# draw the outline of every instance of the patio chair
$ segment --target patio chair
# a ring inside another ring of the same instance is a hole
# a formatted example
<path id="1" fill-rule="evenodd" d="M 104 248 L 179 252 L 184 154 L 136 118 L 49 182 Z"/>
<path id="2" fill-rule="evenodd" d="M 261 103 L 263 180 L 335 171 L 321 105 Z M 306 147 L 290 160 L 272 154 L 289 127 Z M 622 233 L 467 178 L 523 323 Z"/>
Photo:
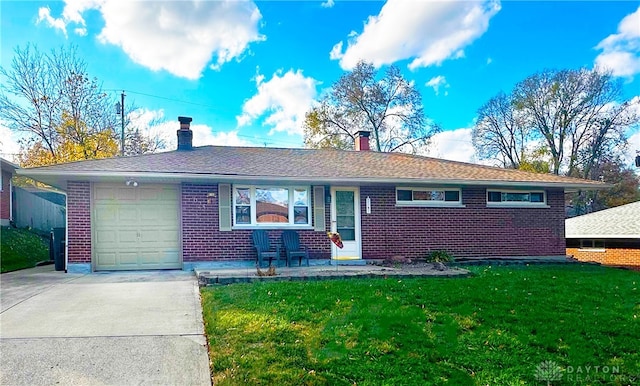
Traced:
<path id="1" fill-rule="evenodd" d="M 300 244 L 299 236 L 297 232 L 289 230 L 284 230 L 281 236 L 285 250 L 287 258 L 287 264 L 290 268 L 292 265 L 292 257 L 299 257 L 299 266 L 303 265 L 301 260 L 306 259 L 306 266 L 309 266 L 309 255 L 307 247 Z"/>
<path id="2" fill-rule="evenodd" d="M 272 246 L 269 238 L 267 233 L 263 230 L 254 230 L 252 235 L 253 243 L 257 253 L 257 266 L 261 267 L 264 259 L 267 258 L 270 267 L 274 258 L 276 259 L 276 266 L 280 265 L 279 264 L 280 256 L 280 245 L 274 245 Z"/>

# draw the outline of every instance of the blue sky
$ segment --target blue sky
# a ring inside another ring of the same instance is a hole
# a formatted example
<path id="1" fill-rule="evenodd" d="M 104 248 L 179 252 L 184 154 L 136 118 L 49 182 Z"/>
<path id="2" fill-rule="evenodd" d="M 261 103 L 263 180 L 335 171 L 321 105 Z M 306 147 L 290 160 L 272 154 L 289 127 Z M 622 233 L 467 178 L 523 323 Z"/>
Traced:
<path id="1" fill-rule="evenodd" d="M 479 107 L 501 90 L 508 92 L 520 79 L 546 68 L 571 68 L 605 66 L 624 81 L 625 98 L 640 97 L 640 8 L 637 1 L 440 1 L 395 0 L 383 1 L 268 1 L 264 2 L 67 0 L 63 1 L 1 1 L 0 65 L 9 66 L 15 47 L 33 43 L 42 51 L 74 43 L 88 64 L 89 73 L 102 81 L 104 89 L 116 97 L 125 89 L 127 104 L 133 102 L 141 109 L 135 115 L 142 122 L 155 118 L 157 125 L 151 130 L 165 137 L 173 147 L 178 115 L 193 116 L 194 144 L 242 145 L 302 147 L 302 118 L 311 105 L 342 74 L 362 58 L 378 66 L 397 65 L 422 93 L 426 115 L 446 130 L 435 138 L 429 155 L 476 163 L 469 134 Z M 6 158 L 17 151 L 14 134 L 9 133 L 5 123 L 0 123 L 1 154 Z M 630 156 L 640 149 L 638 128 L 630 133 Z"/>

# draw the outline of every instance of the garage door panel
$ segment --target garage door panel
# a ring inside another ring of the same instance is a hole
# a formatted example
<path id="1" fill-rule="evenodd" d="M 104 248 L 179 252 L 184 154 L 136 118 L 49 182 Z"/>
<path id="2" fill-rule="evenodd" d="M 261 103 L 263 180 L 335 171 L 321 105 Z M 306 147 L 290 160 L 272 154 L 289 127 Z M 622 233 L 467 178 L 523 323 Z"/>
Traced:
<path id="1" fill-rule="evenodd" d="M 117 232 L 112 230 L 104 230 L 96 232 L 96 243 L 97 245 L 110 244 L 115 243 L 117 240 Z"/>
<path id="2" fill-rule="evenodd" d="M 156 269 L 181 268 L 179 232 L 179 188 L 172 186 L 147 185 L 142 187 L 123 187 L 94 183 L 94 249 L 96 269 L 116 270 L 123 269 Z"/>
<path id="3" fill-rule="evenodd" d="M 96 205 L 94 213 L 95 213 L 95 219 L 97 223 L 101 223 L 105 221 L 113 221 L 117 219 L 118 208 L 113 205 Z"/>
<path id="4" fill-rule="evenodd" d="M 161 244 L 165 244 L 174 246 L 178 244 L 179 239 L 176 231 L 172 229 L 166 230 L 159 229 L 155 231 L 140 231 L 140 242 L 144 244 L 152 243 Z"/>
<path id="5" fill-rule="evenodd" d="M 138 234 L 137 230 L 121 230 L 117 231 L 117 241 L 120 245 L 125 244 L 129 247 L 136 246 L 134 245 L 138 243 Z M 113 247 L 118 248 L 117 244 Z"/>
<path id="6" fill-rule="evenodd" d="M 113 187 L 99 186 L 95 186 L 94 191 L 94 198 L 97 200 L 115 200 L 117 197 L 116 193 L 116 189 Z"/>
<path id="7" fill-rule="evenodd" d="M 137 251 L 135 252 L 119 252 L 117 255 L 117 263 L 120 265 L 125 265 L 134 266 L 138 264 L 138 253 Z"/>
<path id="8" fill-rule="evenodd" d="M 144 221 L 155 221 L 160 220 L 167 221 L 171 221 L 171 225 L 176 223 L 174 221 L 178 220 L 178 216 L 177 212 L 169 211 L 167 209 L 168 205 L 170 207 L 174 206 L 174 204 L 168 203 L 164 203 L 160 204 L 154 204 L 152 205 L 148 204 L 139 206 L 140 218 Z"/>
<path id="9" fill-rule="evenodd" d="M 115 197 L 119 202 L 133 202 L 137 201 L 137 197 L 136 188 L 134 187 L 126 187 L 122 186 L 116 188 Z"/>
<path id="10" fill-rule="evenodd" d="M 120 224 L 118 225 L 123 225 L 128 223 L 137 226 L 138 224 L 138 212 L 137 208 L 129 206 L 120 206 L 117 210 L 117 217 Z"/>
<path id="11" fill-rule="evenodd" d="M 116 264 L 117 259 L 116 258 L 117 254 L 114 252 L 106 252 L 106 251 L 97 255 L 98 260 L 95 264 L 102 266 L 115 266 Z"/>

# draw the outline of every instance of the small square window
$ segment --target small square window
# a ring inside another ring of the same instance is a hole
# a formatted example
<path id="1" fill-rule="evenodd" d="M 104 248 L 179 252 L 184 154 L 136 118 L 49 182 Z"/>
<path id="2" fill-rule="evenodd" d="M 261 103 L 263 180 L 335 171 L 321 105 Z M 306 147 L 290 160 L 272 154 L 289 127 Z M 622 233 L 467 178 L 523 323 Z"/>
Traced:
<path id="1" fill-rule="evenodd" d="M 445 191 L 445 201 L 450 202 L 456 202 L 460 201 L 460 192 L 458 191 Z"/>
<path id="2" fill-rule="evenodd" d="M 412 201 L 412 191 L 410 190 L 397 190 L 397 201 Z"/>
<path id="3" fill-rule="evenodd" d="M 501 202 L 502 200 L 501 192 L 491 191 L 489 192 L 488 193 L 488 201 L 491 202 Z"/>
<path id="4" fill-rule="evenodd" d="M 539 203 L 543 203 L 544 201 L 544 193 L 540 192 L 534 192 L 530 194 L 531 202 Z"/>

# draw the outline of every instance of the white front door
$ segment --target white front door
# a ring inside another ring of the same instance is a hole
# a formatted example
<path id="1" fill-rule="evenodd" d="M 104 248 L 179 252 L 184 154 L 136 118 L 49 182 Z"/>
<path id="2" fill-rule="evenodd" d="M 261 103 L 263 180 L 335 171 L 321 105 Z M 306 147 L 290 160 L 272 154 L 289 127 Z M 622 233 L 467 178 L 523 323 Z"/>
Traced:
<path id="1" fill-rule="evenodd" d="M 331 230 L 340 234 L 343 244 L 343 248 L 339 248 L 332 242 L 332 259 L 339 260 L 352 260 L 361 259 L 360 211 L 360 207 L 359 188 L 332 187 L 331 191 L 332 195 L 331 208 Z"/>

